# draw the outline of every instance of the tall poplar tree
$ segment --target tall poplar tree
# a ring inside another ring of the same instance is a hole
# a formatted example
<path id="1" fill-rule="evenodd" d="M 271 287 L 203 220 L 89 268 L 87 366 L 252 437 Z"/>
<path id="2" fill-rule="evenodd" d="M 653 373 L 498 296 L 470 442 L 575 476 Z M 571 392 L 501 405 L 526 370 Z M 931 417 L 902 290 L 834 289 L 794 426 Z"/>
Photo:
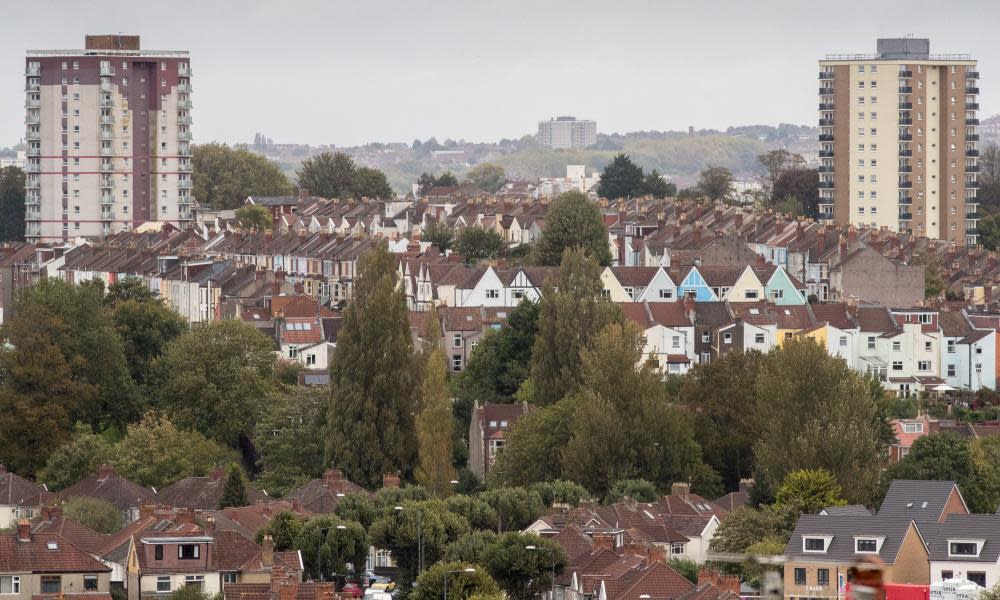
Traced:
<path id="1" fill-rule="evenodd" d="M 370 489 L 379 486 L 383 474 L 399 472 L 405 477 L 411 476 L 416 460 L 416 443 L 414 431 L 414 414 L 416 410 L 415 367 L 404 292 L 397 284 L 395 262 L 384 242 L 361 257 L 352 297 L 346 308 L 330 368 L 331 396 L 327 452 L 330 463 L 343 471 L 347 478 Z"/>
<path id="2" fill-rule="evenodd" d="M 452 464 L 452 440 L 454 432 L 451 401 L 446 375 L 446 357 L 440 348 L 435 348 L 430 354 L 424 367 L 424 374 L 421 392 L 421 409 L 416 418 L 416 431 L 419 454 L 419 466 L 416 473 L 416 479 L 436 497 L 447 496 L 451 486 L 450 482 L 455 476 Z"/>
<path id="3" fill-rule="evenodd" d="M 581 380 L 581 354 L 588 346 L 592 338 L 608 324 L 625 322 L 621 312 L 613 303 L 603 297 L 599 264 L 581 248 L 577 247 L 564 251 L 557 284 L 546 282 L 539 308 L 538 334 L 532 354 L 531 374 L 536 404 L 549 406 L 577 388 Z"/>

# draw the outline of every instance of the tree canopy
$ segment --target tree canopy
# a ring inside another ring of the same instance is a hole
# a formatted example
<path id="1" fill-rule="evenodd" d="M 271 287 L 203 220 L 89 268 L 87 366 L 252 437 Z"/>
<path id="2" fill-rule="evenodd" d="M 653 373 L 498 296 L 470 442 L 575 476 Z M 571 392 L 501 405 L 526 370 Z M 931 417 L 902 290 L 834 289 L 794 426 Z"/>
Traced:
<path id="1" fill-rule="evenodd" d="M 495 193 L 501 189 L 506 183 L 506 174 L 502 166 L 491 163 L 482 163 L 472 168 L 466 175 L 467 180 L 478 188 L 490 193 Z"/>
<path id="2" fill-rule="evenodd" d="M 0 169 L 0 242 L 24 240 L 25 225 L 26 175 L 19 167 L 10 166 Z"/>
<path id="3" fill-rule="evenodd" d="M 499 233 L 492 229 L 487 229 L 477 226 L 467 226 L 458 230 L 455 242 L 455 250 L 469 262 L 488 259 L 496 259 L 503 249 L 505 244 Z"/>
<path id="4" fill-rule="evenodd" d="M 546 215 L 546 223 L 538 244 L 538 255 L 540 263 L 544 265 L 557 265 L 561 263 L 565 250 L 580 247 L 601 266 L 610 265 L 612 259 L 608 239 L 608 234 L 599 209 L 585 194 L 577 191 L 569 191 L 560 195 L 555 199 Z"/>
<path id="5" fill-rule="evenodd" d="M 278 166 L 264 156 L 251 152 L 243 147 L 231 148 L 225 144 L 209 143 L 194 146 L 192 158 L 193 195 L 201 205 L 217 209 L 232 209 L 241 206 L 248 196 L 282 196 L 291 194 L 294 190 L 287 178 Z"/>
<path id="6" fill-rule="evenodd" d="M 246 229 L 262 231 L 272 229 L 273 225 L 273 218 L 269 210 L 263 206 L 252 204 L 246 204 L 236 209 L 235 215 L 241 226 Z"/>
<path id="7" fill-rule="evenodd" d="M 729 197 L 733 190 L 734 176 L 728 169 L 718 166 L 710 166 L 700 172 L 697 186 L 698 190 L 712 201 L 718 201 Z"/>
<path id="8" fill-rule="evenodd" d="M 298 186 L 318 196 L 329 198 L 352 198 L 389 199 L 394 195 L 384 173 L 368 167 L 358 167 L 351 156 L 343 152 L 324 152 L 304 160 L 296 173 Z"/>

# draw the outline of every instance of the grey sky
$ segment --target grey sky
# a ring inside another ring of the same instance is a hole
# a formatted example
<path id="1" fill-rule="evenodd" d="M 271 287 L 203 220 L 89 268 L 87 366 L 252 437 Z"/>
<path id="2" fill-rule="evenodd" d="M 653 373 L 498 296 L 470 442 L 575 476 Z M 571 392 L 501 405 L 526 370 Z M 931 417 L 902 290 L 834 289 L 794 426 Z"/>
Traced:
<path id="1" fill-rule="evenodd" d="M 249 141 L 258 130 L 280 142 L 350 145 L 372 141 L 407 141 L 432 137 L 487 141 L 534 132 L 538 120 L 561 113 L 596 119 L 601 132 L 721 127 L 733 124 L 815 123 L 817 60 L 827 52 L 874 52 L 875 38 L 911 34 L 931 38 L 931 52 L 970 53 L 980 61 L 982 115 L 1000 111 L 1000 46 L 993 31 L 1000 20 L 1000 1 L 927 1 L 833 0 L 683 1 L 604 0 L 546 1 L 414 0 L 144 1 L 80 0 L 3 1 L 0 11 L 0 147 L 23 138 L 23 69 L 25 49 L 82 47 L 85 33 L 139 33 L 143 48 L 189 50 L 192 55 L 196 141 Z"/>

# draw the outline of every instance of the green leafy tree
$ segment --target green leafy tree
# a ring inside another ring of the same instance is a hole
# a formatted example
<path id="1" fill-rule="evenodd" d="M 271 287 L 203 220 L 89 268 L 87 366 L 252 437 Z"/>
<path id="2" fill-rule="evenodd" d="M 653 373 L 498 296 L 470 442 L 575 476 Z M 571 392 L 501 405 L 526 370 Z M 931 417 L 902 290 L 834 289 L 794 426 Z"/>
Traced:
<path id="1" fill-rule="evenodd" d="M 543 502 L 547 506 L 552 506 L 555 504 L 561 504 L 575 506 L 592 497 L 590 492 L 582 486 L 572 481 L 564 480 L 560 480 L 540 482 L 532 485 L 531 489 L 538 492 Z"/>
<path id="2" fill-rule="evenodd" d="M 697 366 L 683 378 L 676 397 L 692 417 L 695 437 L 701 446 L 704 461 L 721 475 L 726 489 L 737 490 L 741 480 L 751 475 L 753 467 L 753 445 L 759 438 L 759 427 L 757 422 L 755 382 L 765 355 L 755 352 L 729 354 L 708 364 Z"/>
<path id="3" fill-rule="evenodd" d="M 79 496 L 71 499 L 63 505 L 63 515 L 99 533 L 108 534 L 119 530 L 124 526 L 122 512 L 110 502 L 94 497 Z"/>
<path id="4" fill-rule="evenodd" d="M 235 210 L 235 215 L 241 226 L 245 229 L 262 231 L 272 229 L 274 224 L 272 215 L 266 207 L 253 204 L 246 204 Z"/>
<path id="5" fill-rule="evenodd" d="M 912 263 L 918 265 L 923 265 L 925 270 L 924 282 L 925 284 L 925 299 L 931 299 L 939 298 L 945 290 L 947 284 L 942 274 L 942 268 L 939 260 L 933 253 L 925 252 L 914 257 Z"/>
<path id="6" fill-rule="evenodd" d="M 383 487 L 376 492 L 372 500 L 372 504 L 378 514 L 386 513 L 407 502 L 423 502 L 431 499 L 426 489 L 418 485 L 408 485 L 401 487 Z"/>
<path id="7" fill-rule="evenodd" d="M 50 491 L 58 491 L 96 472 L 100 466 L 111 462 L 113 454 L 113 447 L 105 441 L 103 437 L 93 433 L 89 427 L 81 423 L 77 423 L 70 441 L 54 450 L 48 457 L 44 467 L 38 474 L 38 480 L 46 485 Z"/>
<path id="8" fill-rule="evenodd" d="M 467 600 L 485 597 L 493 598 L 502 597 L 499 586 L 482 568 L 466 562 L 441 562 L 431 567 L 417 578 L 417 585 L 407 598 L 411 600 L 437 600 L 445 596 L 445 583 L 447 580 L 447 599 L 452 600 Z"/>
<path id="9" fill-rule="evenodd" d="M 614 200 L 629 197 L 644 195 L 646 182 L 642 168 L 632 162 L 629 156 L 624 154 L 616 154 L 604 168 L 596 191 L 599 196 Z"/>
<path id="10" fill-rule="evenodd" d="M 538 331 L 539 303 L 525 299 L 508 314 L 507 326 L 499 330 L 488 331 L 473 351 L 465 368 L 453 379 L 458 399 L 466 404 L 470 412 L 473 399 L 492 402 L 510 402 L 529 374 L 534 341 Z M 464 421 L 468 421 L 468 415 L 464 415 Z"/>
<path id="11" fill-rule="evenodd" d="M 442 497 L 450 494 L 455 473 L 451 463 L 453 430 L 452 405 L 447 382 L 446 358 L 441 348 L 434 348 L 425 364 L 425 374 L 421 391 L 420 411 L 416 417 L 416 435 L 418 446 L 419 466 L 416 472 L 416 480 L 435 497 Z"/>
<path id="12" fill-rule="evenodd" d="M 275 551 L 285 551 L 297 549 L 296 544 L 303 527 L 305 520 L 294 513 L 286 511 L 278 513 L 262 528 L 256 533 L 256 541 L 260 545 L 265 535 L 271 535 Z"/>
<path id="13" fill-rule="evenodd" d="M 380 170 L 368 167 L 361 167 L 356 170 L 352 187 L 354 198 L 382 199 L 391 199 L 394 195 L 392 188 L 385 174 Z"/>
<path id="14" fill-rule="evenodd" d="M 669 566 L 689 581 L 697 585 L 698 582 L 698 577 L 699 567 L 696 562 L 688 558 L 671 558 L 668 563 Z"/>
<path id="15" fill-rule="evenodd" d="M 787 473 L 781 486 L 777 489 L 776 502 L 777 507 L 787 509 L 799 514 L 803 513 L 814 514 L 827 507 L 846 505 L 846 501 L 841 497 L 842 489 L 832 473 L 824 469 L 803 469 Z"/>
<path id="16" fill-rule="evenodd" d="M 419 563 L 419 547 L 418 540 L 422 542 L 425 565 L 432 565 L 440 559 L 448 545 L 469 532 L 468 522 L 462 517 L 447 510 L 441 501 L 425 501 L 423 502 L 405 502 L 401 504 L 402 510 L 388 510 L 380 517 L 376 519 L 369 530 L 372 544 L 380 548 L 389 549 L 400 571 L 400 580 L 405 594 L 417 574 Z"/>
<path id="17" fill-rule="evenodd" d="M 326 427 L 326 411 L 329 401 L 329 390 L 323 387 L 310 388 L 297 388 L 272 396 L 265 409 L 265 413 L 257 429 L 254 439 L 260 471 L 255 483 L 274 497 L 283 496 L 293 489 L 321 476 L 324 470 L 324 434 Z"/>
<path id="18" fill-rule="evenodd" d="M 782 148 L 769 151 L 758 156 L 757 159 L 760 164 L 765 170 L 765 175 L 763 179 L 765 195 L 766 194 L 772 197 L 783 197 L 774 193 L 779 178 L 786 172 L 791 169 L 799 169 L 805 166 L 805 162 L 801 155 L 792 153 Z"/>
<path id="19" fill-rule="evenodd" d="M 273 390 L 275 357 L 271 340 L 254 327 L 234 319 L 204 324 L 181 335 L 168 344 L 159 362 L 163 370 L 160 388 L 160 399 L 172 419 L 181 427 L 195 429 L 225 444 L 235 446 L 242 440 L 251 440 L 257 421 L 263 416 L 266 399 Z"/>
<path id="20" fill-rule="evenodd" d="M 452 247 L 455 236 L 455 229 L 445 222 L 434 221 L 430 221 L 427 226 L 422 229 L 421 236 L 422 240 L 431 242 L 435 246 L 443 253 Z"/>
<path id="21" fill-rule="evenodd" d="M 340 498 L 333 512 L 341 518 L 359 523 L 367 530 L 371 525 L 379 514 L 376 508 L 366 495 L 357 493 L 352 493 Z"/>
<path id="22" fill-rule="evenodd" d="M 521 530 L 527 527 L 543 513 L 545 506 L 539 494 L 535 491 L 522 487 L 505 487 L 497 489 L 493 489 L 480 494 L 480 498 L 492 507 L 497 515 L 497 530 L 501 533 L 506 531 Z"/>
<path id="23" fill-rule="evenodd" d="M 219 510 L 231 507 L 243 507 L 249 504 L 246 487 L 246 483 L 242 471 L 234 464 L 229 468 L 226 482 L 225 483 L 219 505 Z"/>
<path id="24" fill-rule="evenodd" d="M 527 600 L 540 597 L 542 593 L 551 589 L 553 584 L 553 567 L 556 574 L 560 573 L 567 563 L 565 552 L 560 544 L 532 533 L 524 533 L 511 531 L 503 534 L 487 547 L 484 558 L 484 567 L 512 600 Z"/>
<path id="25" fill-rule="evenodd" d="M 493 260 L 503 251 L 504 243 L 502 237 L 495 230 L 487 229 L 477 226 L 469 226 L 459 229 L 455 242 L 455 250 L 464 257 L 467 262 L 473 262 L 486 259 Z"/>
<path id="26" fill-rule="evenodd" d="M 995 584 L 995 585 L 979 593 L 978 598 L 980 600 L 1000 600 L 1000 584 Z"/>
<path id="27" fill-rule="evenodd" d="M 19 168 L 10 166 L 0 169 L 0 242 L 24 240 L 25 222 L 25 194 L 26 174 Z"/>
<path id="28" fill-rule="evenodd" d="M 201 586 L 186 585 L 176 589 L 166 597 L 170 600 L 216 600 L 216 596 L 210 594 L 204 591 Z"/>
<path id="29" fill-rule="evenodd" d="M 711 166 L 700 172 L 697 186 L 700 193 L 714 201 L 722 200 L 730 196 L 733 190 L 734 177 L 728 169 L 718 166 Z"/>
<path id="30" fill-rule="evenodd" d="M 654 502 L 659 498 L 660 494 L 655 484 L 647 480 L 641 479 L 625 479 L 615 482 L 607 496 L 608 503 L 618 502 L 627 497 L 639 502 Z"/>
<path id="31" fill-rule="evenodd" d="M 296 173 L 298 186 L 322 197 L 333 198 L 390 198 L 393 194 L 384 173 L 375 169 L 357 166 L 352 157 L 343 152 L 324 152 L 304 160 Z"/>
<path id="32" fill-rule="evenodd" d="M 482 565 L 486 563 L 486 553 L 488 548 L 495 543 L 499 535 L 494 532 L 486 529 L 480 529 L 473 526 L 473 530 L 469 533 L 462 536 L 448 545 L 444 555 L 444 560 L 451 561 L 459 561 Z"/>
<path id="33" fill-rule="evenodd" d="M 112 309 L 127 301 L 131 300 L 141 303 L 153 301 L 156 297 L 146 284 L 143 278 L 132 276 L 117 279 L 117 280 L 109 286 L 104 297 L 104 304 Z"/>
<path id="34" fill-rule="evenodd" d="M 332 463 L 342 469 L 349 480 L 373 489 L 381 482 L 382 474 L 400 471 L 407 477 L 413 472 L 417 460 L 414 420 L 416 401 L 413 387 L 415 367 L 404 292 L 397 284 L 395 261 L 384 243 L 361 257 L 352 298 L 346 308 L 330 370 L 332 401 L 329 414 L 328 453 Z"/>
<path id="35" fill-rule="evenodd" d="M 200 204 L 215 209 L 232 209 L 240 207 L 248 196 L 287 196 L 293 192 L 293 188 L 277 164 L 242 147 L 231 148 L 223 144 L 211 143 L 195 145 L 192 156 L 193 176 L 193 196 L 197 198 Z"/>
<path id="36" fill-rule="evenodd" d="M 786 474 L 795 470 L 826 468 L 843 487 L 846 500 L 857 503 L 870 503 L 876 491 L 878 474 L 887 454 L 888 441 L 886 437 L 888 404 L 883 393 L 839 358 L 830 356 L 823 347 L 811 340 L 792 340 L 772 351 L 762 366 L 756 380 L 758 421 L 762 433 L 754 449 L 758 469 L 774 481 L 783 480 Z"/>
<path id="37" fill-rule="evenodd" d="M 774 182 L 772 189 L 772 203 L 776 204 L 791 199 L 790 208 L 795 216 L 800 215 L 815 218 L 818 214 L 819 190 L 818 186 L 819 180 L 817 169 L 795 168 L 783 171 Z"/>
<path id="38" fill-rule="evenodd" d="M 322 575 L 325 580 L 331 580 L 333 573 L 343 574 L 347 572 L 346 564 L 351 563 L 357 571 L 365 562 L 369 549 L 369 538 L 364 528 L 358 523 L 341 519 L 333 515 L 322 515 L 310 519 L 303 524 L 295 542 L 295 547 L 301 552 L 306 574 L 315 579 Z"/>
<path id="39" fill-rule="evenodd" d="M 111 315 L 117 332 L 121 339 L 129 372 L 133 380 L 140 385 L 145 385 L 155 378 L 154 363 L 160 358 L 166 345 L 187 330 L 187 324 L 183 318 L 158 299 L 149 294 L 146 298 L 131 297 L 112 303 Z M 116 282 L 109 290 L 109 299 L 112 291 L 120 283 Z"/>
<path id="40" fill-rule="evenodd" d="M 209 439 L 199 432 L 179 430 L 168 419 L 149 413 L 139 422 L 128 426 L 127 434 L 115 447 L 113 465 L 120 474 L 141 485 L 154 487 L 160 489 L 188 476 L 206 476 L 215 465 L 234 462 L 237 457 L 233 451 Z"/>
<path id="41" fill-rule="evenodd" d="M 504 170 L 501 166 L 491 163 L 481 163 L 469 171 L 466 175 L 467 180 L 478 188 L 490 193 L 495 193 L 501 189 L 506 184 L 506 174 Z"/>
<path id="42" fill-rule="evenodd" d="M 677 186 L 669 181 L 656 169 L 654 169 L 644 176 L 642 192 L 655 198 L 661 199 L 674 196 L 677 192 Z"/>
<path id="43" fill-rule="evenodd" d="M 426 194 L 435 187 L 454 187 L 458 185 L 458 179 L 449 171 L 447 171 L 437 176 L 427 172 L 423 172 L 418 179 L 418 192 L 421 196 Z"/>
<path id="44" fill-rule="evenodd" d="M 612 260 L 607 231 L 601 214 L 595 203 L 584 194 L 577 191 L 569 191 L 560 195 L 555 199 L 546 215 L 545 226 L 538 244 L 538 255 L 540 263 L 544 265 L 560 265 L 566 250 L 578 247 L 582 247 L 587 255 L 594 259 L 601 266 L 610 265 Z"/>
<path id="45" fill-rule="evenodd" d="M 536 403 L 542 406 L 552 404 L 578 387 L 581 380 L 582 354 L 592 339 L 606 324 L 624 321 L 619 308 L 603 296 L 599 265 L 580 248 L 566 250 L 560 268 L 558 282 L 545 282 L 539 308 L 538 331 L 532 354 L 531 375 Z"/>
<path id="46" fill-rule="evenodd" d="M 986 250 L 996 251 L 1000 247 L 1000 225 L 995 214 L 988 214 L 980 216 L 977 226 L 980 242 Z"/>
<path id="47" fill-rule="evenodd" d="M 448 510 L 465 518 L 472 528 L 478 530 L 483 530 L 495 528 L 498 522 L 498 515 L 491 505 L 479 497 L 460 494 L 456 494 L 447 498 L 445 503 Z"/>
<path id="48" fill-rule="evenodd" d="M 742 507 L 726 516 L 721 522 L 710 543 L 710 549 L 717 552 L 732 553 L 743 553 L 756 544 L 768 540 L 787 540 L 791 532 L 786 526 L 786 521 L 779 512 L 768 508 L 761 509 L 746 507 Z"/>
<path id="49" fill-rule="evenodd" d="M 558 479 L 563 476 L 561 457 L 562 450 L 570 441 L 572 434 L 572 425 L 576 410 L 576 397 L 570 396 L 551 405 L 540 408 L 521 416 L 505 436 L 504 451 L 498 455 L 488 474 L 488 482 L 492 487 L 530 485 L 538 482 Z"/>

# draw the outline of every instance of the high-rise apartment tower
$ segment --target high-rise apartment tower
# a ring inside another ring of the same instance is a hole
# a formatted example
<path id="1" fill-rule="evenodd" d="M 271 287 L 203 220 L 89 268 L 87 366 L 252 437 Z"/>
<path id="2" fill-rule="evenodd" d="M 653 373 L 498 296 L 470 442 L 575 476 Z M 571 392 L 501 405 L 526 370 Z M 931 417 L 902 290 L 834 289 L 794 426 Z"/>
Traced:
<path id="1" fill-rule="evenodd" d="M 537 137 L 540 144 L 550 149 L 582 149 L 596 144 L 596 121 L 590 120 L 580 120 L 570 116 L 561 116 L 556 118 L 539 122 Z"/>
<path id="2" fill-rule="evenodd" d="M 978 153 L 978 74 L 975 62 L 968 54 L 930 55 L 928 39 L 895 38 L 878 40 L 876 54 L 829 55 L 819 62 L 819 95 L 820 217 L 843 225 L 872 226 L 970 245 L 977 244 L 976 228 Z"/>
<path id="3" fill-rule="evenodd" d="M 26 58 L 26 128 L 27 156 L 26 236 L 30 241 L 55 242 L 78 236 L 102 237 L 126 230 L 148 221 L 164 221 L 182 227 L 192 219 L 191 138 L 191 69 L 187 51 L 140 51 L 139 36 L 101 35 L 86 37 L 84 50 L 28 50 Z"/>

